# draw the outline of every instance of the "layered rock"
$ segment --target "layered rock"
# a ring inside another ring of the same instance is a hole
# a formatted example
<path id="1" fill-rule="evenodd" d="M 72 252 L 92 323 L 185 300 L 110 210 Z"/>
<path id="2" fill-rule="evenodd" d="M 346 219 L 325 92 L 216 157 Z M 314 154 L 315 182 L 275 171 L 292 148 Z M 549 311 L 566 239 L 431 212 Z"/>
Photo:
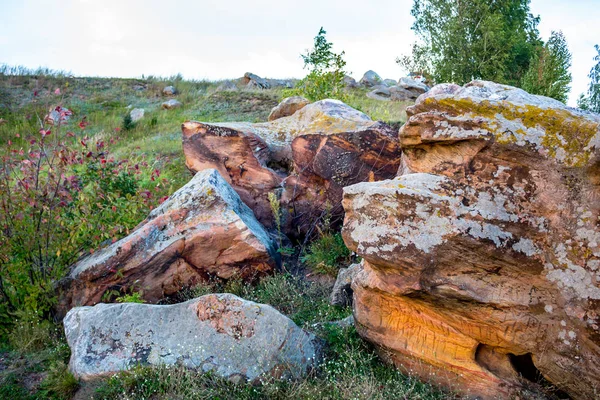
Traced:
<path id="1" fill-rule="evenodd" d="M 237 383 L 245 381 L 256 382 L 263 378 L 291 379 L 301 377 L 319 360 L 320 344 L 315 336 L 300 329 L 289 319 L 270 306 L 245 300 L 230 294 L 210 294 L 186 302 L 173 305 L 151 305 L 131 303 L 117 304 L 99 304 L 93 307 L 78 307 L 71 310 L 63 320 L 67 340 L 71 349 L 70 370 L 76 377 L 86 380 L 108 375 L 140 365 L 180 365 L 203 372 L 208 371 Z"/>
<path id="2" fill-rule="evenodd" d="M 380 122 L 373 121 L 366 115 L 336 100 L 323 100 L 306 106 L 289 116 L 265 123 L 227 123 L 211 124 L 191 121 L 183 124 L 183 147 L 188 168 L 194 172 L 214 167 L 236 190 L 244 202 L 252 208 L 258 220 L 270 228 L 275 225 L 268 193 L 273 193 L 277 196 L 283 215 L 283 230 L 289 234 L 305 233 L 328 210 L 334 215 L 341 215 L 342 188 L 352 183 L 393 177 L 399 165 L 400 155 L 396 133 L 388 126 Z"/>
<path id="3" fill-rule="evenodd" d="M 360 334 L 380 347 L 383 356 L 401 368 L 472 397 L 501 398 L 541 388 L 530 380 L 552 385 L 578 399 L 594 398 L 600 385 L 600 116 L 569 108 L 552 99 L 532 95 L 512 87 L 477 80 L 464 87 L 440 84 L 418 98 L 416 105 L 407 110 L 410 118 L 399 133 L 403 151 L 400 176 L 392 180 L 354 185 L 345 189 L 344 206 L 346 213 L 343 235 L 347 246 L 364 258 L 364 269 L 354 280 L 354 314 Z"/>
<path id="4" fill-rule="evenodd" d="M 225 279 L 235 276 L 250 277 L 271 272 L 275 266 L 276 250 L 275 245 L 249 209 L 216 170 L 207 169 L 195 175 L 191 181 L 176 192 L 157 208 L 128 236 L 98 251 L 76 263 L 68 276 L 62 283 L 60 308 L 63 312 L 75 306 L 96 304 L 112 291 L 137 290 L 146 301 L 154 302 L 187 286 L 191 286 L 210 276 L 217 276 Z"/>

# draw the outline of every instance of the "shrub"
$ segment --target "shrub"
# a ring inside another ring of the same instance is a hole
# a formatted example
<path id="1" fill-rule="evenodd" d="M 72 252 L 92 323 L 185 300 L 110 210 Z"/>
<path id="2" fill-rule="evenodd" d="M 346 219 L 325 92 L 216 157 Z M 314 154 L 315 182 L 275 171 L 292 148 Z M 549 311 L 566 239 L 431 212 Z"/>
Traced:
<path id="1" fill-rule="evenodd" d="M 308 75 L 297 84 L 296 88 L 285 92 L 285 96 L 297 95 L 301 95 L 312 101 L 316 101 L 328 98 L 338 99 L 344 101 L 346 97 L 344 90 L 344 79 L 345 73 L 344 68 L 347 63 L 343 60 L 344 52 L 337 54 L 332 51 L 333 44 L 327 41 L 325 37 L 326 31 L 321 27 L 318 34 L 314 40 L 314 48 L 301 56 L 304 62 L 304 67 L 310 70 Z"/>
<path id="2" fill-rule="evenodd" d="M 134 129 L 136 125 L 131 116 L 130 113 L 126 113 L 123 118 L 122 123 L 122 128 L 124 131 L 128 131 Z"/>
<path id="3" fill-rule="evenodd" d="M 13 313 L 20 309 L 44 318 L 49 316 L 56 301 L 54 282 L 63 277 L 68 266 L 86 252 L 92 252 L 103 242 L 116 240 L 136 225 L 164 194 L 165 188 L 157 179 L 161 173 L 145 162 L 115 158 L 109 149 L 118 141 L 118 137 L 102 138 L 91 138 L 85 135 L 88 123 L 84 117 L 78 124 L 68 122 L 71 112 L 57 105 L 53 110 L 61 117 L 50 126 L 47 118 L 39 118 L 40 131 L 28 135 L 14 134 L 15 143 L 9 140 L 7 148 L 0 156 L 0 321 L 0 329 L 5 331 Z M 146 180 L 154 185 L 150 191 L 141 185 Z M 77 134 L 64 128 L 79 129 Z"/>
<path id="4" fill-rule="evenodd" d="M 340 233 L 325 232 L 321 237 L 313 241 L 309 246 L 307 253 L 302 257 L 302 261 L 308 265 L 312 270 L 318 273 L 336 276 L 340 267 L 346 267 L 351 261 L 351 252 L 345 245 L 342 237 Z"/>

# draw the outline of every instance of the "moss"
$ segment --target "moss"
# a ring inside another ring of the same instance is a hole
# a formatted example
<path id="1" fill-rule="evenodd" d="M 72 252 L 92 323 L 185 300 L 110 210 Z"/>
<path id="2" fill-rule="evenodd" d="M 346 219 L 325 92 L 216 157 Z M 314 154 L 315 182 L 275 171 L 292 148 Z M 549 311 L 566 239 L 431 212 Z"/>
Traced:
<path id="1" fill-rule="evenodd" d="M 567 165 L 579 167 L 585 165 L 592 156 L 592 150 L 588 148 L 590 142 L 600 131 L 600 124 L 585 117 L 576 115 L 565 109 L 550 108 L 546 109 L 531 105 L 518 106 L 506 101 L 493 102 L 486 100 L 477 103 L 470 99 L 445 98 L 441 99 L 427 98 L 423 104 L 429 109 L 440 109 L 455 115 L 463 114 L 481 116 L 490 122 L 482 122 L 482 126 L 495 136 L 498 142 L 504 144 L 515 143 L 521 140 L 528 141 L 526 129 L 538 129 L 543 131 L 544 135 L 541 140 L 541 146 L 548 151 L 549 156 L 557 159 Z M 501 124 L 496 123 L 498 114 L 508 120 L 523 125 L 525 129 L 517 129 L 509 136 Z"/>

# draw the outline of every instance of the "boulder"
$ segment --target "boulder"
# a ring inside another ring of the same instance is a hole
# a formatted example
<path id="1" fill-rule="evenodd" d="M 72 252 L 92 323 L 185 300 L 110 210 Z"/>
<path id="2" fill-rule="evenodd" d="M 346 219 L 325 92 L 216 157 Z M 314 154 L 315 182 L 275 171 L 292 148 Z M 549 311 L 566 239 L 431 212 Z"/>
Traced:
<path id="1" fill-rule="evenodd" d="M 355 79 L 348 75 L 345 75 L 343 79 L 344 84 L 346 87 L 353 88 L 358 87 L 358 84 Z"/>
<path id="2" fill-rule="evenodd" d="M 275 245 L 253 214 L 227 182 L 213 169 L 205 169 L 194 176 L 190 182 L 177 191 L 158 207 L 128 236 L 78 261 L 72 268 L 67 278 L 61 282 L 60 310 L 65 311 L 75 306 L 96 304 L 113 291 L 134 289 L 141 292 L 146 301 L 155 302 L 164 297 L 176 293 L 184 287 L 192 286 L 212 275 L 225 279 L 237 276 L 248 278 L 271 272 L 276 264 L 277 254 Z"/>
<path id="3" fill-rule="evenodd" d="M 297 111 L 310 104 L 309 100 L 301 96 L 292 96 L 294 97 L 289 97 L 280 102 L 277 106 L 272 109 L 270 114 L 267 121 L 272 121 L 280 118 L 285 117 L 292 115 Z"/>
<path id="4" fill-rule="evenodd" d="M 366 115 L 337 100 L 323 100 L 308 105 L 291 115 L 265 123 L 206 123 L 191 121 L 183 124 L 183 147 L 187 166 L 193 173 L 208 168 L 216 168 L 239 194 L 242 199 L 254 212 L 258 220 L 269 228 L 276 226 L 269 200 L 269 192 L 276 195 L 280 204 L 284 233 L 294 235 L 306 233 L 327 209 L 335 216 L 340 217 L 342 210 L 340 205 L 343 186 L 361 181 L 383 179 L 393 177 L 399 165 L 400 151 L 397 142 L 397 133 L 390 127 L 380 122 L 373 121 Z"/>
<path id="5" fill-rule="evenodd" d="M 182 105 L 182 103 L 175 99 L 171 99 L 167 101 L 166 101 L 161 104 L 161 108 L 167 110 L 169 110 L 181 107 Z"/>
<path id="6" fill-rule="evenodd" d="M 132 122 L 136 122 L 140 120 L 144 117 L 145 110 L 140 108 L 135 108 L 130 111 L 130 115 Z"/>
<path id="7" fill-rule="evenodd" d="M 114 304 L 99 304 L 93 307 L 76 307 L 69 312 L 63 321 L 67 340 L 71 350 L 69 369 L 77 378 L 88 380 L 122 371 L 140 365 L 179 365 L 202 372 L 210 372 L 234 382 L 260 382 L 261 378 L 292 379 L 305 375 L 319 360 L 321 344 L 315 336 L 302 330 L 289 319 L 270 306 L 245 300 L 231 294 L 210 294 L 186 302 L 172 305 L 151 305 L 134 303 Z"/>
<path id="8" fill-rule="evenodd" d="M 247 71 L 241 79 L 241 83 L 249 88 L 263 89 L 267 89 L 271 87 L 271 86 L 267 80 L 260 77 Z"/>
<path id="9" fill-rule="evenodd" d="M 399 79 L 397 86 L 409 91 L 414 92 L 417 96 L 428 91 L 429 87 L 425 84 L 409 77 L 403 77 Z"/>
<path id="10" fill-rule="evenodd" d="M 338 273 L 330 298 L 330 304 L 336 306 L 347 306 L 352 305 L 352 298 L 353 294 L 351 286 L 352 282 L 355 277 L 362 269 L 361 263 L 353 264 L 346 268 L 341 268 Z"/>
<path id="11" fill-rule="evenodd" d="M 399 86 L 393 86 L 389 88 L 390 95 L 390 99 L 394 101 L 415 101 L 419 94 L 416 93 L 403 88 Z"/>
<path id="12" fill-rule="evenodd" d="M 173 86 L 166 86 L 162 91 L 163 95 L 168 96 L 172 96 L 176 94 L 177 92 L 175 87 Z"/>
<path id="13" fill-rule="evenodd" d="M 384 79 L 382 82 L 382 84 L 388 87 L 394 86 L 398 83 L 395 80 L 391 79 Z"/>
<path id="14" fill-rule="evenodd" d="M 372 91 L 367 93 L 366 96 L 369 98 L 377 100 L 388 101 L 390 100 L 391 93 L 389 88 L 387 86 L 383 85 L 378 85 L 374 87 Z"/>
<path id="15" fill-rule="evenodd" d="M 382 78 L 375 72 L 371 70 L 369 70 L 364 74 L 359 83 L 364 86 L 367 87 L 371 87 L 382 84 Z"/>
<path id="16" fill-rule="evenodd" d="M 410 118 L 399 133 L 403 152 L 399 176 L 392 180 L 356 184 L 345 188 L 343 202 L 346 213 L 343 236 L 347 246 L 363 258 L 363 270 L 353 279 L 354 315 L 358 332 L 381 350 L 382 356 L 400 368 L 473 398 L 493 399 L 521 396 L 524 390 L 538 391 L 553 388 L 577 399 L 595 398 L 600 380 L 600 116 L 573 109 L 553 99 L 531 95 L 520 89 L 476 80 L 465 86 L 440 85 L 419 97 L 415 105 L 406 109 Z"/>

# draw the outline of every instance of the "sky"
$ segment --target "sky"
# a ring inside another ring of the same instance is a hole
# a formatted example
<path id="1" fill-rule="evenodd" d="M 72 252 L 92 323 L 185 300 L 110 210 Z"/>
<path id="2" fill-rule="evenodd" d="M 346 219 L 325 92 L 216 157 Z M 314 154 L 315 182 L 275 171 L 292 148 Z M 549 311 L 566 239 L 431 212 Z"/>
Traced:
<path id="1" fill-rule="evenodd" d="M 248 72 L 271 78 L 303 77 L 306 73 L 299 54 L 312 47 L 313 39 L 322 25 L 327 32 L 327 37 L 337 52 L 344 50 L 347 69 L 358 80 L 367 69 L 375 70 L 384 78 L 398 79 L 405 74 L 395 62 L 397 56 L 409 53 L 415 37 L 410 28 L 413 22 L 410 12 L 412 0 L 308 0 L 296 1 L 274 0 L 55 0 L 0 0 L 0 64 L 19 65 L 34 68 L 41 66 L 67 71 L 77 76 L 140 77 L 144 75 L 169 76 L 181 73 L 185 78 L 214 80 L 237 78 Z M 593 46 L 600 43 L 600 0 L 531 0 L 531 13 L 541 16 L 540 35 L 547 40 L 552 30 L 563 30 L 573 56 L 572 69 L 573 81 L 569 104 L 574 105 L 577 97 L 586 90 L 595 52 Z"/>

